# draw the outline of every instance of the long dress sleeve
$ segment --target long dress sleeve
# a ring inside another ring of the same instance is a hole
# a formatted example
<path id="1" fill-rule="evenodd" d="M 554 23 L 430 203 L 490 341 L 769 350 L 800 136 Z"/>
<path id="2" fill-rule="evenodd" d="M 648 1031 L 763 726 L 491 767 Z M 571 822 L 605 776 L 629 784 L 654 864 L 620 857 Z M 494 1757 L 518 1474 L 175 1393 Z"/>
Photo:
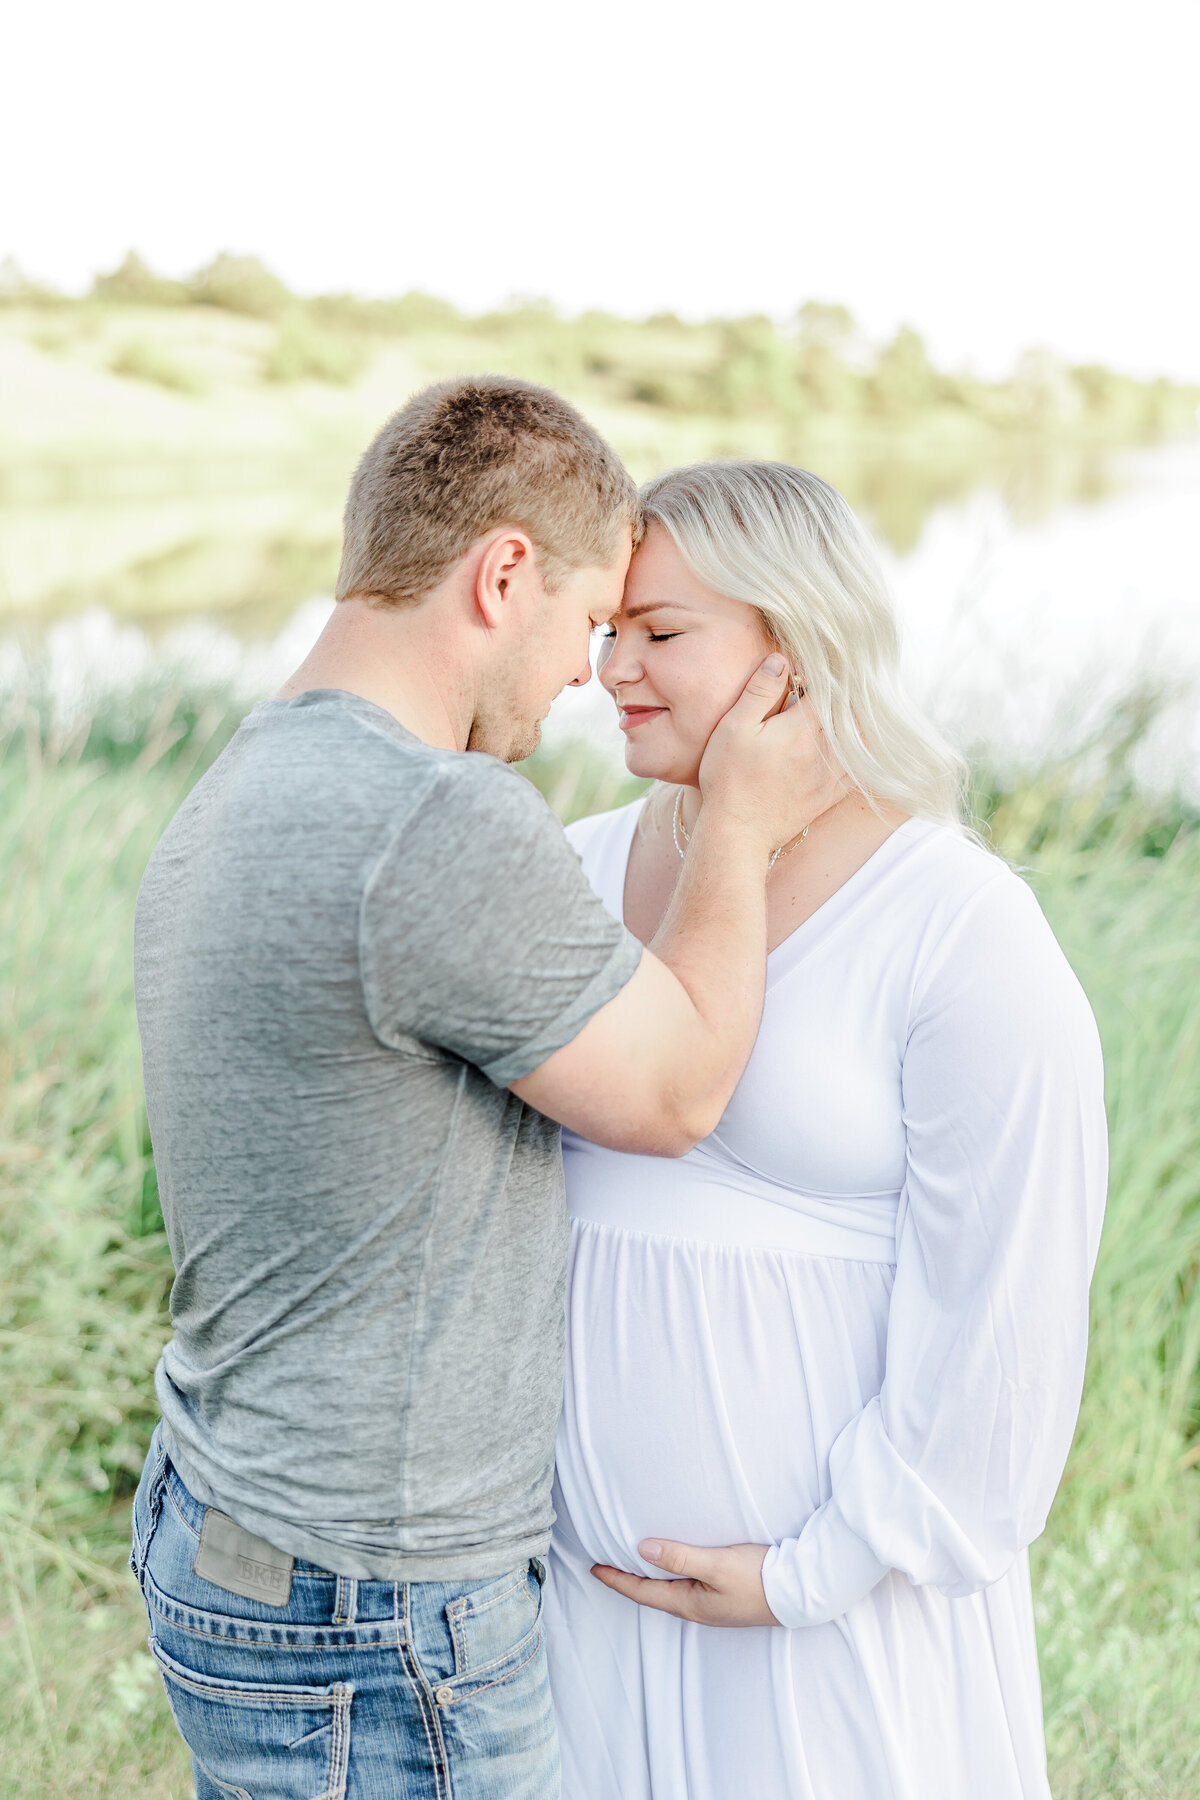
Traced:
<path id="1" fill-rule="evenodd" d="M 812 1625 L 840 1616 L 892 1569 L 955 1599 L 993 1583 L 1042 1530 L 1064 1467 L 1078 1413 L 1086 1353 L 1088 1289 L 1099 1237 L 1108 1167 L 1100 1050 L 1091 1010 L 1028 887 L 1000 866 L 959 911 L 915 974 L 901 1082 L 908 1169 L 897 1222 L 896 1266 L 881 1390 L 841 1431 L 830 1452 L 827 1497 L 797 1535 L 769 1549 L 762 1573 L 768 1604 L 784 1626 Z"/>

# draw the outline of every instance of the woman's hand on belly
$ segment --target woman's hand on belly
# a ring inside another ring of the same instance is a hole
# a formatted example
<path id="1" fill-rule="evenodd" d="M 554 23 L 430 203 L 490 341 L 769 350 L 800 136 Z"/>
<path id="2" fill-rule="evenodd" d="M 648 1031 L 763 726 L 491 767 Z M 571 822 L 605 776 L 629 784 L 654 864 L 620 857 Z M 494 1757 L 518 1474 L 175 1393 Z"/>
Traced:
<path id="1" fill-rule="evenodd" d="M 593 1565 L 591 1572 L 599 1581 L 639 1604 L 668 1612 L 686 1620 L 712 1626 L 743 1627 L 780 1624 L 767 1605 L 761 1574 L 768 1546 L 747 1543 L 720 1548 L 701 1548 L 663 1540 L 646 1540 L 638 1545 L 639 1554 L 674 1578 L 666 1581 L 637 1576 L 604 1564 Z"/>

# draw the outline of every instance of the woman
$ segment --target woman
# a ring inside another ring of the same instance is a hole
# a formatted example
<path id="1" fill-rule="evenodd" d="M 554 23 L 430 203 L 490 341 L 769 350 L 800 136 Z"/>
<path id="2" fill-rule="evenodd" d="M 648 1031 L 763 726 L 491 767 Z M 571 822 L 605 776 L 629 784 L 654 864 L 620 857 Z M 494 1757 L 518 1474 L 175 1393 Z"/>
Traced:
<path id="1" fill-rule="evenodd" d="M 1048 1795 L 1026 1546 L 1042 1529 L 1070 1445 L 1084 1370 L 1087 1292 L 1102 1212 L 1106 1157 L 1099 1047 L 1090 1011 L 1027 886 L 963 827 L 961 762 L 900 693 L 896 625 L 868 537 L 825 482 L 782 464 L 703 465 L 663 476 L 645 491 L 648 530 L 602 658 L 601 680 L 618 705 L 630 770 L 661 783 L 645 801 L 572 828 L 587 874 L 612 911 L 648 942 L 663 914 L 699 811 L 703 745 L 767 645 L 783 648 L 847 780 L 843 798 L 777 853 L 768 881 L 769 985 L 757 1047 L 717 1131 L 678 1162 L 619 1153 L 563 1135 L 572 1231 L 566 1384 L 546 1620 L 568 1800 L 1022 1800 Z M 718 1629 L 628 1598 L 676 1600 L 647 1556 L 663 1539 L 740 1549 L 738 1629 Z"/>

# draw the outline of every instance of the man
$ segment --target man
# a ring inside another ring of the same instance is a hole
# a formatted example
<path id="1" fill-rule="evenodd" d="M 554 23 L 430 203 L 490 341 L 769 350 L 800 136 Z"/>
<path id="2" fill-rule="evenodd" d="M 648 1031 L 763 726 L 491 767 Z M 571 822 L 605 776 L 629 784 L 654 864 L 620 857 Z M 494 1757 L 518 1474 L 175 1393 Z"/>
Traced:
<path id="1" fill-rule="evenodd" d="M 275 699 L 257 708 L 169 826 L 148 867 L 139 900 L 134 964 L 149 1117 L 175 1271 L 171 1341 L 156 1373 L 162 1416 L 135 1505 L 133 1554 L 172 1708 L 192 1754 L 199 1800 L 515 1796 L 546 1800 L 557 1791 L 557 1752 L 538 1620 L 561 1373 L 565 1241 L 557 1123 L 622 1149 L 678 1156 L 715 1126 L 750 1052 L 762 1002 L 767 857 L 828 801 L 828 779 L 801 713 L 774 718 L 786 690 L 782 658 L 769 658 L 715 734 L 702 772 L 706 801 L 678 892 L 650 953 L 606 915 L 544 801 L 505 763 L 528 754 L 558 688 L 588 680 L 588 634 L 615 611 L 639 526 L 636 493 L 615 455 L 573 409 L 547 389 L 488 376 L 435 385 L 390 419 L 362 460 L 349 493 L 337 606 L 313 652 Z"/>

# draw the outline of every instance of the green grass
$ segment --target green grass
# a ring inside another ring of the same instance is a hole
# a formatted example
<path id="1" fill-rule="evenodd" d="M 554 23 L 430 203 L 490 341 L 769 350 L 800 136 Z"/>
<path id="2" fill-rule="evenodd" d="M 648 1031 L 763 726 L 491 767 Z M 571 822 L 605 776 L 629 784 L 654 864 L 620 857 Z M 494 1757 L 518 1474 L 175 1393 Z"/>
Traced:
<path id="1" fill-rule="evenodd" d="M 133 723 L 119 711 L 51 744 L 33 714 L 0 761 L 0 1387 L 5 1399 L 0 1485 L 0 1796 L 33 1800 L 181 1799 L 190 1792 L 186 1764 L 145 1650 L 140 1602 L 124 1566 L 129 1500 L 155 1413 L 149 1376 L 166 1331 L 164 1304 L 170 1275 L 142 1109 L 128 947 L 134 894 L 144 861 L 172 810 L 230 725 L 223 707 L 174 695 Z M 1113 1155 L 1112 1200 L 1096 1282 L 1089 1383 L 1072 1462 L 1034 1565 L 1049 1745 L 1057 1800 L 1193 1800 L 1200 1787 L 1200 1577 L 1194 1557 L 1200 1518 L 1200 1020 L 1192 1000 L 1200 970 L 1200 830 L 1186 805 L 1142 800 L 1111 762 L 1091 781 L 1030 771 L 981 783 L 998 842 L 1031 869 L 1034 884 L 1096 1008 L 1106 1049 Z M 579 750 L 538 757 L 529 770 L 564 816 L 617 803 L 631 788 Z"/>

